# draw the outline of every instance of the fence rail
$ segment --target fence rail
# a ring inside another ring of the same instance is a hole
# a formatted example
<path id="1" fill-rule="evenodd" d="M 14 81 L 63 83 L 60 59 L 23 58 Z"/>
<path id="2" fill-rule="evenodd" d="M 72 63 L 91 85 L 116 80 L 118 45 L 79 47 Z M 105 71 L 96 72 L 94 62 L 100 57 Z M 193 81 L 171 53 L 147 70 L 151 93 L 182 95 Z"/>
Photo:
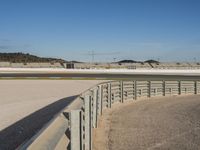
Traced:
<path id="1" fill-rule="evenodd" d="M 187 94 L 200 94 L 200 81 L 112 81 L 110 82 L 102 83 L 84 92 L 70 105 L 60 114 L 46 127 L 39 133 L 19 149 L 40 150 L 48 150 L 55 149 L 59 150 L 63 149 L 76 150 L 92 150 L 92 129 L 98 127 L 98 118 L 102 113 L 104 109 L 110 108 L 117 103 L 123 103 L 127 101 L 135 100 L 141 98 L 146 98 L 158 96 L 182 95 Z"/>

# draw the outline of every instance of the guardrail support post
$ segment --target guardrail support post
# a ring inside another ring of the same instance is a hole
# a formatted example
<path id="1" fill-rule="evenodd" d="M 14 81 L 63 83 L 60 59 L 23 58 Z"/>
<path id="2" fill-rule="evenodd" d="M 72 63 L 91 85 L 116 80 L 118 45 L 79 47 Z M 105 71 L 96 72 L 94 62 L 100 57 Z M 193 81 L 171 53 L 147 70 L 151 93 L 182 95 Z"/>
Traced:
<path id="1" fill-rule="evenodd" d="M 148 96 L 150 99 L 151 95 L 151 81 L 149 81 L 148 84 L 149 84 L 148 89 Z"/>
<path id="2" fill-rule="evenodd" d="M 98 88 L 98 115 L 102 115 L 103 102 L 102 99 L 102 85 L 99 85 Z"/>
<path id="3" fill-rule="evenodd" d="M 176 88 L 170 88 L 170 92 L 171 90 L 170 95 L 172 95 L 174 94 L 174 89 Z"/>
<path id="4" fill-rule="evenodd" d="M 92 138 L 92 134 L 91 131 L 92 133 L 91 126 L 91 96 L 87 95 L 85 97 L 85 108 L 84 106 L 85 110 L 85 150 L 92 150 L 92 140 L 91 142 Z"/>
<path id="5" fill-rule="evenodd" d="M 134 86 L 135 94 L 134 92 L 135 98 L 136 101 L 137 99 L 137 81 L 134 81 Z"/>
<path id="6" fill-rule="evenodd" d="M 166 94 L 166 83 L 167 82 L 163 81 L 163 96 L 167 95 Z"/>
<path id="7" fill-rule="evenodd" d="M 111 92 L 111 83 L 108 83 L 108 107 L 111 108 L 112 106 Z"/>
<path id="8" fill-rule="evenodd" d="M 120 84 L 121 90 L 121 102 L 123 103 L 124 102 L 124 98 L 123 94 L 124 94 L 123 86 L 123 82 L 122 80 Z"/>
<path id="9" fill-rule="evenodd" d="M 93 128 L 96 128 L 97 126 L 97 95 L 98 97 L 97 93 L 97 89 L 94 89 L 93 92 L 93 114 L 92 118 L 93 116 L 92 122 L 93 120 Z"/>
<path id="10" fill-rule="evenodd" d="M 80 110 L 72 110 L 70 114 L 70 129 L 71 127 L 70 131 L 71 129 L 70 134 L 71 134 L 70 137 L 70 149 L 73 150 L 81 150 L 81 132 L 80 128 L 81 130 L 80 113 L 81 113 Z"/>
<path id="11" fill-rule="evenodd" d="M 195 88 L 194 86 L 194 90 L 195 90 L 194 94 L 198 94 L 198 84 L 196 80 L 194 83 Z"/>
<path id="12" fill-rule="evenodd" d="M 183 94 L 182 93 L 182 88 L 181 81 L 179 81 L 179 86 L 178 84 L 179 91 L 179 95 Z"/>

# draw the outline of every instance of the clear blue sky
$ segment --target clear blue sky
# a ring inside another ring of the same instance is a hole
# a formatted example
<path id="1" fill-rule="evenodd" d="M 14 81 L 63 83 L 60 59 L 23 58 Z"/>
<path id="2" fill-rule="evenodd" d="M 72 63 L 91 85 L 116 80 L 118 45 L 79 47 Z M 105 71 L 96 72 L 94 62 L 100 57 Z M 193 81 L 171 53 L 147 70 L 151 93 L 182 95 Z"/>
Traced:
<path id="1" fill-rule="evenodd" d="M 69 60 L 74 60 L 91 61 L 91 56 L 84 55 L 93 50 L 97 53 L 109 53 L 118 52 L 111 55 L 103 55 L 95 56 L 96 61 L 112 61 L 114 57 L 118 60 L 123 59 L 146 60 L 145 59 L 159 59 L 162 61 L 191 61 L 195 58 L 200 62 L 200 0 L 89 0 L 14 0 L 0 0 L 0 52 L 23 52 L 30 53 L 42 56 L 59 57 Z"/>

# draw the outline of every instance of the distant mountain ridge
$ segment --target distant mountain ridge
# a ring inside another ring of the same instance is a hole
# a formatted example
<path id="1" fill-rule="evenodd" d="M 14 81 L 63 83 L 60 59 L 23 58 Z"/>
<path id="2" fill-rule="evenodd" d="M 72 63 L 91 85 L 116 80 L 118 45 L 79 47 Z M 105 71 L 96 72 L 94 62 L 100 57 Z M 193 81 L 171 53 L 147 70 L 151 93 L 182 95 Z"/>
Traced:
<path id="1" fill-rule="evenodd" d="M 152 60 L 141 61 L 129 60 L 123 60 L 117 62 L 119 63 L 159 63 L 159 61 L 154 60 L 150 59 Z"/>
<path id="2" fill-rule="evenodd" d="M 139 63 L 139 61 L 129 60 L 120 60 L 122 61 L 118 61 L 118 63 Z"/>
<path id="3" fill-rule="evenodd" d="M 31 63 L 38 62 L 36 63 L 42 62 L 40 63 L 48 62 L 53 63 L 57 62 L 62 63 L 66 62 L 66 60 L 55 58 L 37 57 L 39 56 L 32 55 L 28 53 L 24 54 L 26 53 L 22 53 L 21 52 L 17 53 L 0 53 L 0 62 L 4 62 L 19 63 Z"/>
<path id="4" fill-rule="evenodd" d="M 27 53 L 18 52 L 16 53 L 1 53 L 0 51 L 0 62 L 4 62 L 19 63 L 46 63 L 44 62 L 51 63 L 57 63 L 55 62 L 64 63 L 66 62 L 71 63 L 80 63 L 82 62 L 76 61 L 67 61 L 63 59 L 56 58 L 42 57 L 41 57 Z M 147 63 L 151 64 L 149 63 L 154 63 L 158 64 L 159 62 L 155 60 L 138 61 L 132 60 L 123 60 L 116 62 L 119 63 Z"/>

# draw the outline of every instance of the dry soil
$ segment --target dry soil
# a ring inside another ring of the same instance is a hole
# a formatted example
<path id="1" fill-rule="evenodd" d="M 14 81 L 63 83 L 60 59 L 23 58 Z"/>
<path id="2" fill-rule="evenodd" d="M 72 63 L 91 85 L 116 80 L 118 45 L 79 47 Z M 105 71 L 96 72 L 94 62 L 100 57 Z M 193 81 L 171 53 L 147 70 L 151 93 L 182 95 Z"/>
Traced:
<path id="1" fill-rule="evenodd" d="M 99 128 L 95 129 L 94 134 L 95 138 L 93 146 L 95 150 L 200 150 L 200 95 L 193 95 L 191 96 L 178 96 L 157 98 L 153 98 L 145 100 L 139 100 L 132 103 L 129 103 L 117 105 L 112 109 L 106 111 L 100 119 Z"/>

